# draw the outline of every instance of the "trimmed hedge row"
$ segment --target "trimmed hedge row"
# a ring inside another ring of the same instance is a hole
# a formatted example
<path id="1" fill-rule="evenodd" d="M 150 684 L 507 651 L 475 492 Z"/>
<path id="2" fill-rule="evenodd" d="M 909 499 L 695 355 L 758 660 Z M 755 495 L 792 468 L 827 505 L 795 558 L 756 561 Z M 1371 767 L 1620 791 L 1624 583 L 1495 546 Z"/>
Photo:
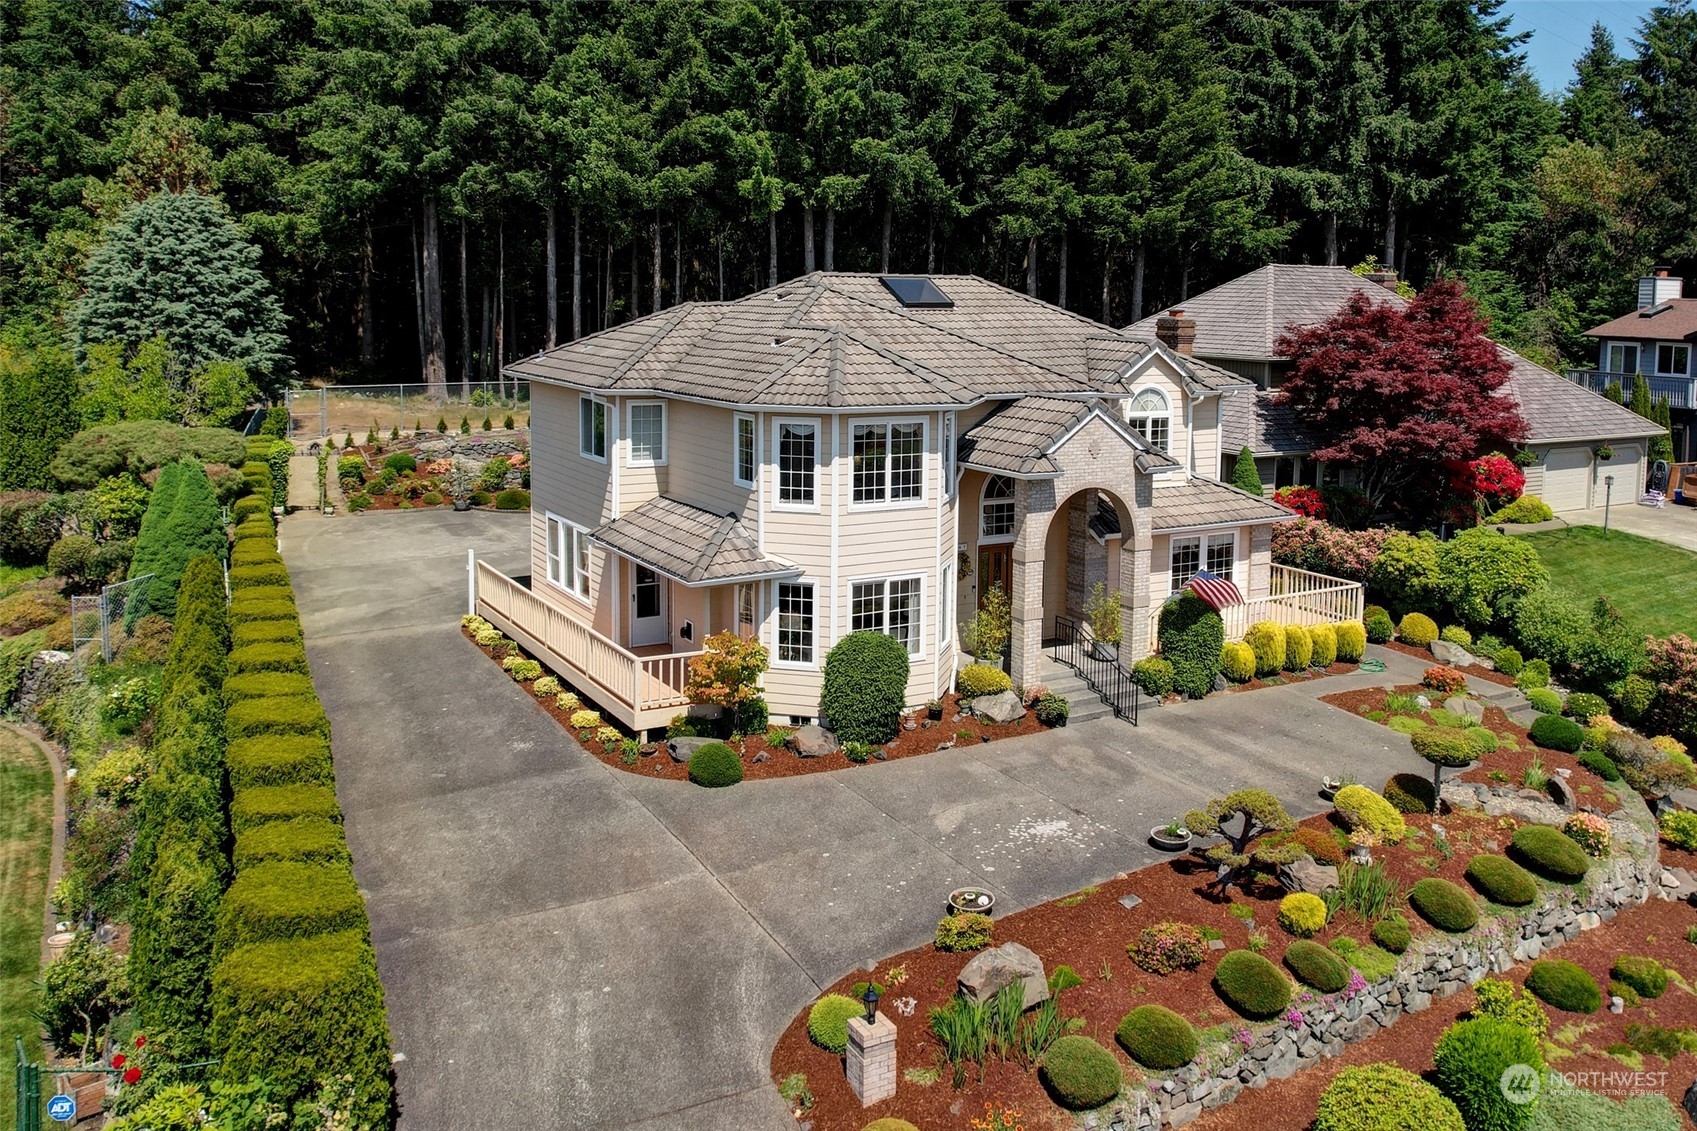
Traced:
<path id="1" fill-rule="evenodd" d="M 316 694 L 310 677 L 299 673 L 267 672 L 255 672 L 227 677 L 223 683 L 223 691 L 227 702 L 233 703 L 239 700 L 279 696 L 308 696 Z M 232 632 L 232 642 L 236 635 Z"/>
<path id="2" fill-rule="evenodd" d="M 317 817 L 301 817 L 258 826 L 241 835 L 234 844 L 233 861 L 238 870 L 268 861 L 294 861 L 319 864 L 335 864 L 345 868 L 351 865 L 351 859 L 341 827 L 328 819 Z"/>
<path id="3" fill-rule="evenodd" d="M 233 650 L 228 659 L 229 670 L 236 674 L 259 672 L 294 672 L 306 675 L 309 671 L 304 646 L 293 643 L 277 642 L 247 645 Z"/>
<path id="4" fill-rule="evenodd" d="M 315 694 L 238 700 L 231 704 L 226 713 L 226 734 L 232 740 L 271 735 L 318 735 L 329 739 L 329 722 Z"/>
<path id="5" fill-rule="evenodd" d="M 299 860 L 265 860 L 241 869 L 222 899 L 215 950 L 221 955 L 246 944 L 310 937 L 342 931 L 363 931 L 368 929 L 363 903 L 348 865 L 312 863 Z"/>
<path id="6" fill-rule="evenodd" d="M 229 745 L 226 760 L 231 789 L 237 793 L 263 786 L 311 785 L 332 786 L 334 782 L 330 746 L 320 735 L 268 735 L 233 742 Z"/>

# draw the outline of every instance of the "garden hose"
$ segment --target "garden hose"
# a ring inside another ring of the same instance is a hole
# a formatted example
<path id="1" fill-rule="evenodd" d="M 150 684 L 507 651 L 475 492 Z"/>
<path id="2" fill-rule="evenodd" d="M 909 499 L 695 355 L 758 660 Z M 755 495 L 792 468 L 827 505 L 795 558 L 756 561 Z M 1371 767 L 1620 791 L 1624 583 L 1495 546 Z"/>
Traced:
<path id="1" fill-rule="evenodd" d="M 1363 658 L 1358 665 L 1358 671 L 1373 673 L 1382 673 L 1387 670 L 1384 662 L 1380 660 L 1372 658 Z"/>

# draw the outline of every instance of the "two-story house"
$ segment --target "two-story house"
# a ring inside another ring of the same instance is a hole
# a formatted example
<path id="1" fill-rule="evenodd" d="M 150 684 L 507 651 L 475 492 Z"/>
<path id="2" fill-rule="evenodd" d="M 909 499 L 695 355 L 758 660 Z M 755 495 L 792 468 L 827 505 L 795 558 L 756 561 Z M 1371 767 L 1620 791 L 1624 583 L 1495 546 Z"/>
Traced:
<path id="1" fill-rule="evenodd" d="M 1147 654 L 1159 605 L 1203 567 L 1234 580 L 1249 600 L 1228 618 L 1228 632 L 1264 616 L 1302 623 L 1360 615 L 1360 586 L 1272 565 L 1271 527 L 1290 513 L 1217 481 L 1222 402 L 1255 392 L 1251 381 L 1191 355 L 1195 324 L 1173 317 L 1150 343 L 973 276 L 901 277 L 819 272 L 730 302 L 681 304 L 509 365 L 531 384 L 533 569 L 528 588 L 479 562 L 478 608 L 627 726 L 646 731 L 682 709 L 688 664 L 710 634 L 729 630 L 761 639 L 771 654 L 763 688 L 775 719 L 817 716 L 822 666 L 832 644 L 853 631 L 882 631 L 902 641 L 910 656 L 909 704 L 917 706 L 950 690 L 958 666 L 960 634 L 991 585 L 1010 595 L 1014 628 L 1008 666 L 1016 683 L 1036 682 L 1041 645 L 1061 617 L 1078 617 L 1098 581 L 1121 600 L 1127 660 Z"/>
<path id="2" fill-rule="evenodd" d="M 1693 368 L 1694 345 L 1697 341 L 1697 299 L 1683 297 L 1683 280 L 1658 267 L 1653 275 L 1638 279 L 1637 309 L 1586 331 L 1587 336 L 1599 341 L 1597 369 L 1571 371 L 1568 377 L 1600 392 L 1612 385 L 1620 388 L 1623 399 L 1630 400 L 1636 375 L 1644 374 L 1652 397 L 1666 397 L 1669 401 L 1674 462 L 1697 462 L 1697 369 Z"/>
<path id="3" fill-rule="evenodd" d="M 1338 314 L 1353 295 L 1399 305 L 1409 301 L 1396 293 L 1396 273 L 1382 270 L 1362 277 L 1343 267 L 1271 264 L 1184 300 L 1183 312 L 1196 322 L 1195 356 L 1254 381 L 1259 395 L 1225 399 L 1221 427 L 1219 475 L 1227 477 L 1240 450 L 1249 447 L 1266 490 L 1293 485 L 1315 485 L 1336 471 L 1347 482 L 1348 469 L 1322 469 L 1312 455 L 1325 444 L 1290 407 L 1277 404 L 1272 395 L 1288 371 L 1290 360 L 1280 354 L 1276 343 L 1286 329 L 1315 326 Z M 1649 438 L 1663 431 L 1655 424 L 1502 346 L 1498 347 L 1512 373 L 1497 395 L 1513 398 L 1529 428 L 1524 446 L 1536 459 L 1526 470 L 1526 493 L 1537 495 L 1558 512 L 1603 506 L 1609 476 L 1614 476 L 1613 501 L 1634 502 L 1645 480 Z M 1162 315 L 1153 315 L 1125 328 L 1128 335 L 1143 341 L 1156 341 Z"/>

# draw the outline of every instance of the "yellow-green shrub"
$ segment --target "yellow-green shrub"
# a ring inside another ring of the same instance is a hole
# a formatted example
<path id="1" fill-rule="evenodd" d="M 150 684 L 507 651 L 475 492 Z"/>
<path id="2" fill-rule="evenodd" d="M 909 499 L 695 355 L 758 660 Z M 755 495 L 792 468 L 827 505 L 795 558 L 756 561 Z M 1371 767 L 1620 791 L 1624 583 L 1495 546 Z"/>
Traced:
<path id="1" fill-rule="evenodd" d="M 1005 672 L 989 665 L 975 663 L 963 667 L 957 678 L 958 693 L 964 698 L 973 698 L 1000 693 L 1011 689 L 1012 683 L 1010 676 Z"/>
<path id="2" fill-rule="evenodd" d="M 572 713 L 569 720 L 571 726 L 578 730 L 595 730 L 602 725 L 601 714 L 597 711 L 586 709 L 581 709 Z"/>
<path id="3" fill-rule="evenodd" d="M 1300 672 L 1306 670 L 1312 659 L 1312 641 L 1308 631 L 1303 625 L 1285 625 L 1285 671 Z"/>
<path id="4" fill-rule="evenodd" d="M 1351 828 L 1364 827 L 1375 834 L 1386 844 L 1397 844 L 1406 836 L 1406 824 L 1401 814 L 1385 799 L 1364 786 L 1351 784 L 1340 789 L 1334 799 L 1334 806 Z"/>
<path id="5" fill-rule="evenodd" d="M 1345 621 L 1336 625 L 1337 651 L 1336 659 L 1341 662 L 1352 663 L 1359 662 L 1364 656 L 1367 639 L 1366 629 L 1361 621 Z"/>
<path id="6" fill-rule="evenodd" d="M 1251 649 L 1255 657 L 1255 675 L 1268 676 L 1278 673 L 1284 667 L 1286 651 L 1286 639 L 1284 626 L 1272 621 L 1262 621 L 1251 625 L 1245 634 L 1244 641 Z"/>
<path id="7" fill-rule="evenodd" d="M 1321 624 L 1310 627 L 1308 631 L 1312 646 L 1311 665 L 1316 668 L 1327 668 L 1336 661 L 1338 648 L 1337 626 L 1329 624 Z"/>
<path id="8" fill-rule="evenodd" d="M 1439 633 L 1438 626 L 1431 618 L 1421 613 L 1411 612 L 1404 616 L 1398 627 L 1398 635 L 1404 643 L 1417 647 L 1426 647 L 1438 638 Z"/>
<path id="9" fill-rule="evenodd" d="M 1299 938 L 1310 938 L 1326 925 L 1328 914 L 1324 900 L 1313 894 L 1298 892 L 1287 895 L 1281 900 L 1278 918 L 1280 925 Z"/>
<path id="10" fill-rule="evenodd" d="M 1233 641 L 1223 645 L 1221 656 L 1221 670 L 1228 680 L 1237 683 L 1244 683 L 1254 677 L 1256 664 L 1256 657 L 1252 648 L 1246 643 Z"/>

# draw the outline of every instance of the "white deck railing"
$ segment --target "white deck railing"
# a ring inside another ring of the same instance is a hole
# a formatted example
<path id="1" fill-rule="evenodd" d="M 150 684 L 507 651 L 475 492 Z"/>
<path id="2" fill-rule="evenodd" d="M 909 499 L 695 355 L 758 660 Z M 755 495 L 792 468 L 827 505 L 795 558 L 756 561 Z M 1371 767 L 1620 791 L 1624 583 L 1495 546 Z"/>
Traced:
<path id="1" fill-rule="evenodd" d="M 590 692 L 602 706 L 632 729 L 644 729 L 666 722 L 666 713 L 689 704 L 685 689 L 689 663 L 700 651 L 643 657 L 634 654 L 482 561 L 476 563 L 477 612 L 518 640 L 572 682 Z"/>
<path id="2" fill-rule="evenodd" d="M 1221 610 L 1226 640 L 1240 640 L 1250 625 L 1262 621 L 1290 624 L 1309 625 L 1361 619 L 1364 609 L 1364 588 L 1362 584 L 1275 563 L 1272 567 L 1268 595 L 1248 598 L 1244 604 Z M 1152 646 L 1157 637 L 1160 608 L 1159 603 L 1151 605 L 1148 637 Z"/>

